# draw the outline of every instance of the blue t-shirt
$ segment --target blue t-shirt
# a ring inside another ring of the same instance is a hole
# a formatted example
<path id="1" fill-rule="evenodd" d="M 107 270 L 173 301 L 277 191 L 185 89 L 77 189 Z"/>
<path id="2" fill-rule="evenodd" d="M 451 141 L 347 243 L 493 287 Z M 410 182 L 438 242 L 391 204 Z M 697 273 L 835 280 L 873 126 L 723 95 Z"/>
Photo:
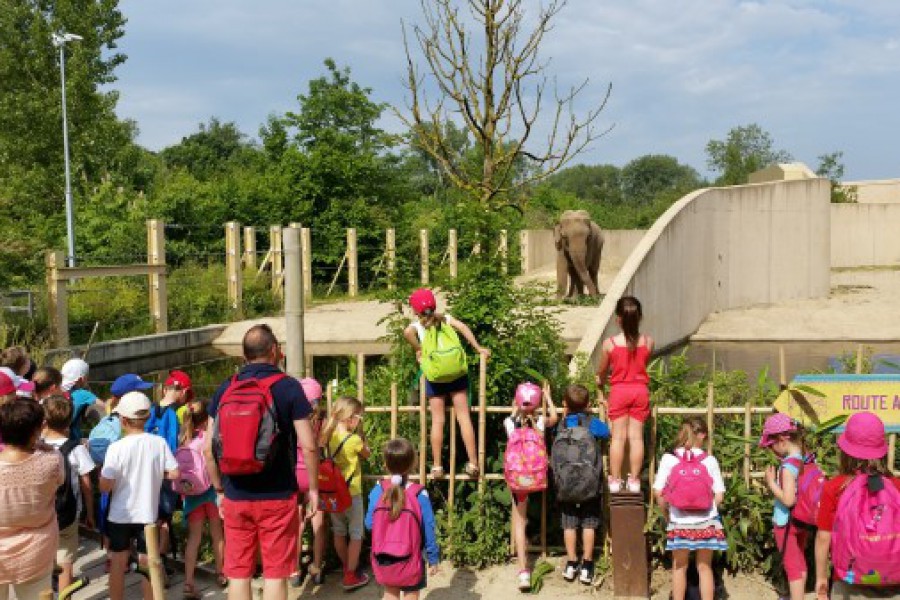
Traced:
<path id="1" fill-rule="evenodd" d="M 287 376 L 271 387 L 281 440 L 270 465 L 259 474 L 229 477 L 222 475 L 225 497 L 232 501 L 288 499 L 298 492 L 295 472 L 297 440 L 294 421 L 308 418 L 313 411 L 297 379 Z M 239 381 L 253 377 L 263 379 L 282 373 L 280 369 L 274 365 L 262 363 L 251 363 L 244 366 L 237 376 Z M 210 417 L 215 418 L 220 399 L 231 382 L 230 378 L 221 384 L 211 399 L 208 409 Z"/>
<path id="2" fill-rule="evenodd" d="M 591 434 L 598 439 L 608 439 L 610 436 L 610 432 L 607 424 L 596 417 L 590 417 L 590 420 L 588 428 Z M 566 427 L 575 427 L 579 425 L 579 419 L 588 416 L 584 413 L 578 413 L 574 414 L 568 415 L 565 418 L 565 423 Z"/>
<path id="3" fill-rule="evenodd" d="M 98 400 L 98 397 L 90 391 L 86 389 L 79 388 L 71 390 L 70 395 L 73 405 L 73 416 L 71 426 L 70 438 L 79 440 L 82 438 L 81 423 L 88 408 Z"/>
<path id="4" fill-rule="evenodd" d="M 773 519 L 774 525 L 781 527 L 787 525 L 790 519 L 791 510 L 776 498 L 774 501 Z M 795 479 L 795 483 L 799 481 L 800 471 L 796 465 L 788 461 L 788 459 L 797 459 L 802 465 L 804 458 L 800 453 L 795 453 L 783 458 L 779 470 L 779 476 L 778 481 L 780 487 L 780 481 L 781 473 L 786 470 L 792 473 Z"/>
<path id="5" fill-rule="evenodd" d="M 424 537 L 423 544 L 426 557 L 429 565 L 436 565 L 440 563 L 440 552 L 436 537 L 436 529 L 434 513 L 427 490 L 423 490 L 417 497 L 421 511 Z M 368 508 L 364 521 L 366 529 L 372 531 L 374 512 L 382 496 L 383 490 L 382 485 L 375 485 L 370 493 Z"/>

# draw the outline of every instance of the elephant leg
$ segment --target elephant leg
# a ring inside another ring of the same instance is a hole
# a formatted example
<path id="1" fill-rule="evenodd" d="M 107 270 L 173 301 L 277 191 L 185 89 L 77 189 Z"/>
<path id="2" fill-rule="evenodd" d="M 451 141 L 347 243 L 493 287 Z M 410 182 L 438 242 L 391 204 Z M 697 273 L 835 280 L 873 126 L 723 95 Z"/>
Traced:
<path id="1" fill-rule="evenodd" d="M 584 288 L 578 272 L 575 266 L 571 264 L 569 271 L 570 286 L 569 297 L 572 298 L 577 298 L 581 295 L 583 295 Z"/>
<path id="2" fill-rule="evenodd" d="M 602 248 L 602 244 L 597 250 L 596 257 L 589 266 L 590 281 L 593 287 L 594 288 L 589 290 L 592 296 L 599 296 L 599 276 Z"/>
<path id="3" fill-rule="evenodd" d="M 570 265 L 563 250 L 558 250 L 557 253 L 556 267 L 557 283 L 557 298 L 563 298 L 569 295 Z"/>

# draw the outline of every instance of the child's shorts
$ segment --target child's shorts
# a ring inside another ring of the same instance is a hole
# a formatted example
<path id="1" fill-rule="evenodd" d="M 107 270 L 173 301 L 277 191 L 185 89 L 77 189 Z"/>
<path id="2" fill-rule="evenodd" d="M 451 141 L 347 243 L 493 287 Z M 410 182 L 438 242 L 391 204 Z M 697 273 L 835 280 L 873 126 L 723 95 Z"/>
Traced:
<path id="1" fill-rule="evenodd" d="M 793 525 L 774 526 L 774 534 L 777 547 L 782 556 L 782 563 L 789 582 L 801 580 L 805 580 L 808 571 L 805 556 L 805 550 L 809 533 L 806 529 Z"/>
<path id="2" fill-rule="evenodd" d="M 427 581 L 428 567 L 426 562 L 423 558 L 422 565 L 422 575 L 419 581 L 414 585 L 400 588 L 402 592 L 406 593 L 410 593 L 417 592 L 426 588 L 427 586 Z"/>
<path id="3" fill-rule="evenodd" d="M 563 530 L 586 529 L 591 529 L 596 530 L 600 528 L 601 520 L 601 500 L 599 497 L 579 504 L 560 503 L 561 521 L 561 525 Z"/>
<path id="4" fill-rule="evenodd" d="M 219 509 L 214 502 L 205 502 L 196 506 L 188 513 L 187 518 L 188 522 L 202 522 L 206 520 L 213 522 L 221 520 Z"/>
<path id="5" fill-rule="evenodd" d="M 649 399 L 649 390 L 646 384 L 640 383 L 632 384 L 616 384 L 611 387 L 608 399 L 608 417 L 611 421 L 624 417 L 629 417 L 638 421 L 643 422 L 647 420 L 650 414 Z"/>
<path id="6" fill-rule="evenodd" d="M 79 544 L 79 525 L 77 521 L 66 528 L 59 531 L 59 543 L 56 555 L 56 565 L 69 564 L 73 564 L 77 556 Z"/>
<path id="7" fill-rule="evenodd" d="M 107 521 L 107 535 L 109 539 L 109 548 L 111 552 L 117 552 L 130 551 L 132 546 L 132 542 L 136 541 L 138 554 L 146 554 L 146 542 L 144 532 L 145 524 L 123 524 Z"/>
<path id="8" fill-rule="evenodd" d="M 333 534 L 336 536 L 347 537 L 351 540 L 362 540 L 364 532 L 364 512 L 362 496 L 357 495 L 352 497 L 352 503 L 350 508 L 343 513 L 330 513 Z"/>

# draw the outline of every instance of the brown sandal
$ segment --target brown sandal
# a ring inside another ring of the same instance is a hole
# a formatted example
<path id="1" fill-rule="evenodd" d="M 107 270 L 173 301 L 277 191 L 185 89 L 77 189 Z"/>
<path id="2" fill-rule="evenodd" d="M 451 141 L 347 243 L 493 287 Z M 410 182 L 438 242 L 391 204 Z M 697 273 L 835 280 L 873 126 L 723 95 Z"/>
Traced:
<path id="1" fill-rule="evenodd" d="M 470 477 L 474 479 L 479 477 L 480 471 L 478 466 L 471 462 L 467 462 L 464 468 L 465 473 Z"/>
<path id="2" fill-rule="evenodd" d="M 185 583 L 183 587 L 183 596 L 182 596 L 184 600 L 201 600 L 201 595 L 197 591 L 195 587 L 191 584 Z"/>

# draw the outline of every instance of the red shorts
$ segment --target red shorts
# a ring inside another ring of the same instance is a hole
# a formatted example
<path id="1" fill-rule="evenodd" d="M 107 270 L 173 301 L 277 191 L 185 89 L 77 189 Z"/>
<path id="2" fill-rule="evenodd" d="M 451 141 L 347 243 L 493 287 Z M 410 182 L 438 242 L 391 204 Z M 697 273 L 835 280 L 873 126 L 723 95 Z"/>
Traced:
<path id="1" fill-rule="evenodd" d="M 783 566 L 789 582 L 805 579 L 807 574 L 807 566 L 805 558 L 805 549 L 809 531 L 795 525 L 788 526 L 774 526 L 774 534 L 777 547 L 782 556 Z"/>
<path id="2" fill-rule="evenodd" d="M 204 502 L 204 503 L 194 508 L 188 515 L 188 522 L 194 522 L 208 520 L 211 522 L 220 520 L 220 514 L 217 506 L 212 502 Z"/>
<path id="3" fill-rule="evenodd" d="M 646 421 L 650 415 L 649 398 L 649 390 L 646 384 L 638 383 L 621 383 L 612 385 L 608 398 L 608 417 L 611 421 L 624 417 L 629 417 L 642 422 Z"/>
<path id="4" fill-rule="evenodd" d="M 250 579 L 254 575 L 258 547 L 263 561 L 263 575 L 265 579 L 287 579 L 295 570 L 297 551 L 299 522 L 296 496 L 285 499 L 276 500 L 242 501 L 223 500 L 224 530 L 226 541 L 224 563 L 224 574 L 231 579 Z"/>

